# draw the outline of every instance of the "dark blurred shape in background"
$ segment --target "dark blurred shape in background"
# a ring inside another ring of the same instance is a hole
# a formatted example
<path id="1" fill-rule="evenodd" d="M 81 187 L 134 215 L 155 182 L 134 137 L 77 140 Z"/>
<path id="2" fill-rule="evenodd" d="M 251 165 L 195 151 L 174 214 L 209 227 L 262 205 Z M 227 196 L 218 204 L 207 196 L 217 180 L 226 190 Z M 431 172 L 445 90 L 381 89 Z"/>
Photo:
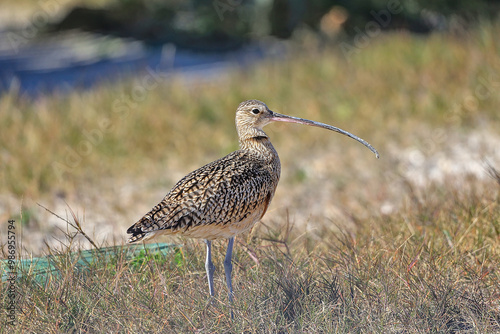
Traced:
<path id="1" fill-rule="evenodd" d="M 500 6 L 500 1 L 496 0 L 407 0 L 271 0 L 267 1 L 245 0 L 182 1 L 178 0 L 114 0 L 98 8 L 85 6 L 85 2 L 68 10 L 64 15 L 50 15 L 41 8 L 33 15 L 29 25 L 22 27 L 0 26 L 0 93 L 14 89 L 34 95 L 41 92 L 91 86 L 96 82 L 147 68 L 157 71 L 181 70 L 195 66 L 230 64 L 247 64 L 252 61 L 284 52 L 271 47 L 279 39 L 293 38 L 295 31 L 306 29 L 316 34 L 323 44 L 333 44 L 353 38 L 360 34 L 392 29 L 403 30 L 415 33 L 427 33 L 444 30 L 459 33 L 472 27 L 479 22 L 496 19 Z M 165 45 L 174 51 L 165 62 Z"/>
<path id="2" fill-rule="evenodd" d="M 173 43 L 181 47 L 200 50 L 221 51 L 240 47 L 252 39 L 269 35 L 281 38 L 290 38 L 295 30 L 303 24 L 320 32 L 322 19 L 331 14 L 331 9 L 343 10 L 344 20 L 339 22 L 346 34 L 354 34 L 354 27 L 363 27 L 370 21 L 377 21 L 383 29 L 404 29 L 412 32 L 423 33 L 450 28 L 450 24 L 460 24 L 465 28 L 483 19 L 494 19 L 498 12 L 500 2 L 496 0 L 478 0 L 474 1 L 462 0 L 352 0 L 276 0 L 272 1 L 238 0 L 191 1 L 129 0 L 118 0 L 105 8 L 74 7 L 60 22 L 49 24 L 50 30 L 54 31 L 77 29 L 138 39 L 153 44 Z M 391 18 L 384 16 L 387 12 L 397 15 Z"/>

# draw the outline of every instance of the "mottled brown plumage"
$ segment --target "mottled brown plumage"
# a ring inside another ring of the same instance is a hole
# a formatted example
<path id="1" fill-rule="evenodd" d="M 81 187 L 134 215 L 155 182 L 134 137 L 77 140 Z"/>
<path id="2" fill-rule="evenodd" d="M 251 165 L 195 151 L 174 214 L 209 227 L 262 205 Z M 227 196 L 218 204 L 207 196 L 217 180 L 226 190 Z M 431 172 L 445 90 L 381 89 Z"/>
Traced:
<path id="1" fill-rule="evenodd" d="M 262 101 L 248 100 L 239 105 L 236 112 L 236 124 L 240 145 L 240 149 L 222 158 L 193 171 L 178 182 L 160 203 L 126 231 L 131 235 L 129 242 L 145 240 L 160 234 L 181 234 L 189 237 L 206 239 L 207 251 L 206 265 L 210 294 L 214 296 L 213 281 L 214 268 L 211 258 L 211 240 L 218 238 L 229 238 L 229 244 L 224 264 L 230 300 L 232 300 L 231 269 L 231 259 L 234 236 L 248 230 L 263 217 L 274 195 L 280 176 L 281 167 L 278 155 L 263 129 L 268 123 L 275 121 L 289 122 L 321 127 L 344 134 L 362 143 L 375 153 L 378 159 L 378 152 L 365 141 L 341 129 L 325 124 L 272 112 Z"/>
<path id="2" fill-rule="evenodd" d="M 208 164 L 189 174 L 179 181 L 160 203 L 156 206 L 126 232 L 133 234 L 129 242 L 133 242 L 145 238 L 152 237 L 156 234 L 172 234 L 181 233 L 186 236 L 211 240 L 218 238 L 230 238 L 251 228 L 256 221 L 262 217 L 274 194 L 279 179 L 280 169 L 279 158 L 275 152 L 264 157 L 251 151 L 239 150 Z M 273 147 L 269 144 L 269 150 Z"/>
<path id="3" fill-rule="evenodd" d="M 185 236 L 210 240 L 218 238 L 230 238 L 251 228 L 264 214 L 274 195 L 280 176 L 280 159 L 266 134 L 261 130 L 255 130 L 252 125 L 260 126 L 251 120 L 258 120 L 258 115 L 252 113 L 253 108 L 262 113 L 269 111 L 266 105 L 259 101 L 252 100 L 241 103 L 236 112 L 241 114 L 236 123 L 240 137 L 240 149 L 220 159 L 210 163 L 190 173 L 178 182 L 159 204 L 126 231 L 132 235 L 128 242 L 134 242 L 161 234 L 172 234 L 181 233 Z"/>

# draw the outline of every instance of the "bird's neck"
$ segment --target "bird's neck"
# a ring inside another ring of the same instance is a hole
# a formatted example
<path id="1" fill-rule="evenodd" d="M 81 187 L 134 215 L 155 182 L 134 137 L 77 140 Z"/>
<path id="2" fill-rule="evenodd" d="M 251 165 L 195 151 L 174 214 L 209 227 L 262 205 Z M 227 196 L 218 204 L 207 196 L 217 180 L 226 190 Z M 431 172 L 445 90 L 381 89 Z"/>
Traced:
<path id="1" fill-rule="evenodd" d="M 242 129 L 238 128 L 238 134 L 240 146 L 241 149 L 247 148 L 247 147 L 251 149 L 253 145 L 260 142 L 261 141 L 265 141 L 265 140 L 269 141 L 269 139 L 267 135 L 263 130 L 258 128 L 248 127 L 249 128 Z"/>
<path id="2" fill-rule="evenodd" d="M 241 135 L 239 141 L 241 150 L 248 151 L 252 153 L 257 154 L 266 160 L 272 160 L 278 157 L 277 153 L 267 135 L 263 130 L 258 130 L 254 131 Z"/>
<path id="3" fill-rule="evenodd" d="M 268 137 L 263 130 L 258 130 L 250 135 L 249 133 L 243 134 L 240 133 L 240 137 L 239 141 L 240 145 L 240 150 L 245 152 L 257 160 L 264 162 L 264 164 L 270 171 L 271 175 L 276 183 L 279 181 L 281 170 L 281 166 L 279 157 L 276 151 Z"/>
<path id="4" fill-rule="evenodd" d="M 239 145 L 240 143 L 240 148 L 244 150 L 253 150 L 260 146 L 268 147 L 272 147 L 272 145 L 267 135 L 263 134 L 265 135 L 253 136 L 255 137 L 240 138 Z"/>

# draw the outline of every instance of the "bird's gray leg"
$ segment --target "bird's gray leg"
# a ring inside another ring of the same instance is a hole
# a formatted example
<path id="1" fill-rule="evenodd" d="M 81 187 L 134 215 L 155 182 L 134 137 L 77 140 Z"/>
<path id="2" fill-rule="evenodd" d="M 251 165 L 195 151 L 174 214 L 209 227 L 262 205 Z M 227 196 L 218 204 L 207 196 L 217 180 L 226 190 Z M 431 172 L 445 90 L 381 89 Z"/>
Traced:
<path id="1" fill-rule="evenodd" d="M 231 277 L 232 269 L 232 253 L 234 241 L 234 237 L 233 237 L 229 239 L 228 246 L 224 262 L 224 266 L 226 278 L 226 282 L 228 287 L 229 301 L 232 302 L 233 300 L 233 293 Z"/>
<path id="2" fill-rule="evenodd" d="M 226 281 L 228 288 L 229 301 L 231 305 L 233 301 L 233 293 L 231 277 L 232 269 L 232 253 L 234 242 L 234 237 L 233 237 L 229 239 L 228 246 L 224 262 L 224 266 L 226 278 Z M 232 308 L 230 314 L 232 320 L 233 318 L 234 320 L 234 316 Z"/>
<path id="3" fill-rule="evenodd" d="M 212 261 L 211 250 L 211 241 L 209 240 L 205 240 L 207 247 L 207 253 L 205 266 L 207 274 L 210 296 L 214 297 L 214 286 L 213 279 L 215 268 L 215 267 Z"/>

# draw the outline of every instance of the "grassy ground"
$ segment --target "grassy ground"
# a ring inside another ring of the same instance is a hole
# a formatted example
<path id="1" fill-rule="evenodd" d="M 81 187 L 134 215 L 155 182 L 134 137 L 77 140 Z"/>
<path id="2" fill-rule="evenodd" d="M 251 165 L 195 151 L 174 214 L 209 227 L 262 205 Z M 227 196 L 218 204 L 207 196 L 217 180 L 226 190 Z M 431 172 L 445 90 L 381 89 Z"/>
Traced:
<path id="1" fill-rule="evenodd" d="M 77 332 L 145 331 L 252 332 L 384 332 L 405 333 L 438 332 L 500 333 L 500 288 L 498 275 L 500 227 L 499 179 L 489 176 L 485 160 L 498 170 L 500 165 L 499 138 L 500 72 L 498 26 L 485 26 L 465 36 L 434 35 L 424 38 L 395 33 L 378 37 L 347 59 L 338 48 L 291 56 L 230 74 L 215 81 L 197 83 L 148 75 L 89 91 L 28 101 L 14 92 L 0 98 L 1 146 L 0 211 L 2 244 L 6 250 L 6 222 L 14 217 L 23 253 L 43 254 L 49 251 L 64 254 L 90 244 L 79 234 L 66 233 L 67 224 L 37 206 L 37 202 L 64 216 L 68 205 L 76 212 L 85 231 L 98 246 L 123 243 L 125 229 L 161 199 L 173 183 L 188 172 L 237 148 L 233 114 L 238 103 L 251 97 L 263 100 L 274 110 L 339 126 L 366 139 L 382 153 L 380 161 L 355 141 L 317 129 L 285 124 L 270 125 L 266 129 L 281 156 L 283 175 L 270 211 L 251 233 L 238 238 L 234 263 L 235 321 L 230 321 L 222 265 L 225 242 L 215 243 L 217 303 L 209 304 L 204 266 L 204 244 L 196 240 L 164 239 L 185 244 L 168 258 L 127 259 L 119 255 L 96 262 L 88 273 L 76 273 L 62 260 L 63 278 L 40 285 L 29 274 L 18 282 L 18 331 Z"/>

